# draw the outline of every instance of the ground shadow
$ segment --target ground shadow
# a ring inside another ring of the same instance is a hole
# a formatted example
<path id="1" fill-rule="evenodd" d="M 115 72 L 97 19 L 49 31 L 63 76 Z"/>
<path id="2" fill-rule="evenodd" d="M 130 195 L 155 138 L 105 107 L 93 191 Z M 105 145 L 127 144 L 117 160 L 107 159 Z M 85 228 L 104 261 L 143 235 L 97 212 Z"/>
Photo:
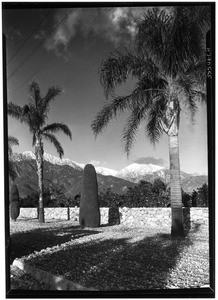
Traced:
<path id="1" fill-rule="evenodd" d="M 178 261 L 181 251 L 192 243 L 188 238 L 173 238 L 168 234 L 154 234 L 156 235 L 147 237 L 139 241 L 135 242 L 127 238 L 95 240 L 94 241 L 72 245 L 53 253 L 46 253 L 39 257 L 29 258 L 28 263 L 49 272 L 53 269 L 53 274 L 58 275 L 89 288 L 95 288 L 102 291 L 121 291 L 162 289 L 166 288 L 168 275 Z"/>
<path id="2" fill-rule="evenodd" d="M 90 229 L 86 229 L 79 226 L 67 226 L 69 227 L 64 227 L 60 229 L 59 227 L 53 228 L 39 228 L 35 229 L 25 232 L 20 232 L 12 234 L 10 241 L 11 243 L 10 248 L 11 254 L 10 261 L 12 262 L 15 258 L 19 258 L 23 256 L 29 255 L 35 251 L 39 251 L 43 249 L 50 248 L 88 235 L 98 234 L 100 232 Z"/>

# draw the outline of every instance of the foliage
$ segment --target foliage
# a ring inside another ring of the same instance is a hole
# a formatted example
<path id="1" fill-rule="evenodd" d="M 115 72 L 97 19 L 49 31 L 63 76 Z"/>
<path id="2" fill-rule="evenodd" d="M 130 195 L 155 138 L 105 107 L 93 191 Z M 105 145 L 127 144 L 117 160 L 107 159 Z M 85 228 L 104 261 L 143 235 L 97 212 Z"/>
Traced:
<path id="1" fill-rule="evenodd" d="M 166 189 L 166 184 L 160 179 L 155 180 L 153 184 L 142 180 L 139 184 L 134 187 L 129 187 L 126 194 L 119 195 L 119 194 L 112 192 L 110 188 L 104 193 L 100 193 L 99 198 L 99 202 L 101 207 L 124 207 L 122 206 L 131 207 L 170 207 L 170 188 Z M 200 188 L 198 188 L 198 192 L 194 191 L 191 195 L 182 190 L 182 202 L 184 207 L 207 206 L 207 184 L 205 184 Z M 196 199 L 196 201 L 193 200 Z"/>
<path id="2" fill-rule="evenodd" d="M 75 200 L 73 200 L 65 195 L 64 188 L 63 186 L 58 187 L 53 185 L 49 185 L 51 186 L 44 188 L 43 195 L 44 203 L 44 207 L 66 207 L 79 206 L 79 202 Z M 38 201 L 39 195 L 37 191 L 33 191 L 33 193 L 22 198 L 21 199 L 21 207 L 37 207 L 38 205 Z"/>
<path id="3" fill-rule="evenodd" d="M 139 184 L 132 188 L 128 188 L 125 194 L 118 194 L 114 192 L 109 187 L 106 192 L 102 192 L 98 195 L 99 207 L 121 207 L 125 206 L 132 207 L 144 207 L 145 205 L 148 207 L 165 207 L 170 206 L 170 188 L 166 189 L 166 185 L 162 185 L 161 191 L 158 195 L 156 187 L 154 191 L 154 183 L 152 184 L 149 182 L 141 181 Z M 52 186 L 44 190 L 45 207 L 69 207 L 80 206 L 80 201 L 81 197 L 78 193 L 72 200 L 72 197 L 67 197 L 64 193 L 63 187 L 58 189 L 56 186 Z M 191 195 L 187 193 L 182 190 L 182 201 L 184 207 L 195 207 L 208 206 L 207 193 L 208 186 L 205 183 L 202 187 L 197 189 L 197 191 L 194 190 Z M 20 207 L 37 207 L 38 203 L 38 196 L 37 192 L 31 194 L 20 199 Z M 145 197 L 143 193 L 147 193 Z"/>
<path id="4" fill-rule="evenodd" d="M 186 207 L 191 207 L 192 203 L 191 202 L 191 196 L 187 193 L 182 190 L 182 198 L 183 206 Z"/>
<path id="5" fill-rule="evenodd" d="M 20 213 L 20 203 L 19 194 L 18 190 L 17 185 L 13 184 L 11 188 L 10 195 L 10 209 L 11 219 L 15 221 L 18 217 Z"/>
<path id="6" fill-rule="evenodd" d="M 81 193 L 80 207 L 79 216 L 79 222 L 82 227 L 90 227 L 92 228 L 100 226 L 100 214 L 98 196 L 98 188 L 97 177 L 95 169 L 93 165 L 89 164 L 87 164 L 84 169 L 83 173 L 83 177 Z"/>
<path id="7" fill-rule="evenodd" d="M 193 190 L 192 195 L 191 193 L 191 197 L 192 207 L 196 207 L 197 205 L 197 195 L 198 195 L 197 191 Z"/>
<path id="8" fill-rule="evenodd" d="M 192 206 L 203 207 L 207 207 L 208 205 L 208 186 L 206 183 L 201 186 L 203 187 L 198 188 L 197 191 L 193 191 L 191 196 Z"/>
<path id="9" fill-rule="evenodd" d="M 118 207 L 122 206 L 124 200 L 124 195 L 120 195 L 111 191 L 111 188 L 108 188 L 105 193 L 101 192 L 99 195 L 99 203 L 100 207 L 114 207 L 118 206 Z"/>
<path id="10" fill-rule="evenodd" d="M 152 191 L 157 194 L 160 195 L 164 193 L 165 190 L 166 192 L 166 185 L 163 181 L 162 179 L 158 178 L 156 178 L 153 183 L 152 187 Z"/>
<path id="11" fill-rule="evenodd" d="M 108 217 L 108 221 L 109 225 L 119 225 L 120 223 L 120 218 L 119 207 L 117 206 L 113 206 L 109 207 Z"/>
<path id="12" fill-rule="evenodd" d="M 144 181 L 140 181 L 140 183 L 134 187 L 130 187 L 128 188 L 126 193 L 122 195 L 117 194 L 108 189 L 105 194 L 101 193 L 100 192 L 99 198 L 100 202 L 100 206 L 109 207 L 117 206 L 122 207 L 126 206 L 127 207 L 166 207 L 170 200 L 169 201 L 169 196 L 168 192 L 164 191 L 163 190 L 161 194 L 157 194 L 153 189 L 153 185 L 149 182 Z"/>

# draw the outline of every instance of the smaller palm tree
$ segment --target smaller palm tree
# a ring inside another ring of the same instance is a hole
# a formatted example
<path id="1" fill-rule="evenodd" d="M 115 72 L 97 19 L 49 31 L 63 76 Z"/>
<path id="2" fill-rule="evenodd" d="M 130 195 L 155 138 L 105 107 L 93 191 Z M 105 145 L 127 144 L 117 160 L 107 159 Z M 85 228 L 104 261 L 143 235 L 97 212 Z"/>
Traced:
<path id="1" fill-rule="evenodd" d="M 60 143 L 57 139 L 54 133 L 61 131 L 72 139 L 72 135 L 70 130 L 66 124 L 60 123 L 56 123 L 48 124 L 46 123 L 51 102 L 57 96 L 61 94 L 61 89 L 58 87 L 50 87 L 47 93 L 43 98 L 41 95 L 40 87 L 38 82 L 34 80 L 29 86 L 29 94 L 30 96 L 28 105 L 25 105 L 22 107 L 11 102 L 8 105 L 8 114 L 28 126 L 29 130 L 33 137 L 32 143 L 35 149 L 36 162 L 37 166 L 38 179 L 39 195 L 39 222 L 45 222 L 44 215 L 43 192 L 43 159 L 44 149 L 42 140 L 44 139 L 48 141 L 54 145 L 61 159 L 64 154 L 64 151 Z"/>
<path id="2" fill-rule="evenodd" d="M 20 145 L 18 139 L 12 136 L 9 136 L 8 139 L 8 154 L 9 160 L 8 164 L 9 176 L 10 180 L 14 181 L 17 177 L 19 174 L 18 169 L 16 165 L 12 160 L 13 150 L 12 151 L 12 146 Z"/>

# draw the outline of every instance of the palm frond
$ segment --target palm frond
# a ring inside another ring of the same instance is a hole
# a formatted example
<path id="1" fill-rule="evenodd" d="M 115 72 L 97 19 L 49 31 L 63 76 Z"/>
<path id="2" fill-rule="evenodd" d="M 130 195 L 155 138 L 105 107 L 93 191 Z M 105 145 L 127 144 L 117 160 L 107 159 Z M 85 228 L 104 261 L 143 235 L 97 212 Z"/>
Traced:
<path id="1" fill-rule="evenodd" d="M 149 140 L 150 138 L 151 143 L 156 144 L 158 140 L 163 132 L 161 122 L 164 116 L 166 110 L 167 100 L 162 93 L 161 95 L 160 95 L 156 97 L 156 101 L 153 104 L 153 105 L 149 111 L 148 117 L 148 121 L 146 126 L 146 130 Z"/>
<path id="2" fill-rule="evenodd" d="M 164 93 L 167 86 L 167 82 L 163 78 L 159 77 L 154 74 L 153 75 L 149 72 L 145 72 L 141 79 L 137 83 L 131 94 L 124 96 L 115 97 L 113 101 L 108 104 L 104 105 L 103 109 L 98 113 L 94 121 L 92 122 L 91 127 L 96 137 L 104 129 L 113 118 L 117 116 L 118 113 L 122 113 L 127 110 L 132 110 L 138 107 L 142 107 L 151 105 L 152 101 L 156 95 L 160 93 Z"/>
<path id="3" fill-rule="evenodd" d="M 191 64 L 184 74 L 183 74 L 179 76 L 191 78 L 197 87 L 199 85 L 204 86 L 206 82 L 206 63 L 205 56 L 203 56 L 197 61 Z"/>
<path id="4" fill-rule="evenodd" d="M 129 156 L 131 148 L 132 148 L 135 138 L 138 128 L 142 120 L 145 119 L 147 110 L 148 110 L 148 107 L 145 102 L 144 106 L 141 107 L 137 106 L 133 109 L 129 118 L 128 119 L 123 131 L 123 135 L 122 139 L 125 144 L 124 149 L 124 150 L 127 154 L 127 158 Z"/>
<path id="5" fill-rule="evenodd" d="M 42 98 L 42 100 L 40 104 L 40 110 L 41 114 L 45 114 L 43 115 L 47 116 L 49 110 L 49 106 L 51 101 L 55 99 L 54 98 L 62 93 L 62 89 L 59 87 L 50 87 L 48 90 L 48 91 L 44 98 Z"/>
<path id="6" fill-rule="evenodd" d="M 186 6 L 175 6 L 170 14 L 163 10 L 160 14 L 156 10 L 148 11 L 143 20 L 139 22 L 136 40 L 139 51 L 143 52 L 147 52 L 149 56 L 153 58 L 161 67 L 169 76 L 176 77 L 179 72 L 184 72 L 190 63 L 199 58 L 202 53 L 202 44 L 203 32 L 197 20 L 193 21 L 193 18 L 190 13 L 190 8 Z"/>
<path id="7" fill-rule="evenodd" d="M 144 62 L 143 57 L 138 56 L 131 51 L 127 51 L 123 54 L 118 51 L 114 53 L 111 53 L 102 63 L 100 70 L 100 81 L 104 89 L 106 97 L 113 93 L 115 87 L 122 84 L 126 82 L 127 78 L 130 73 L 134 76 L 140 77 L 143 73 L 144 69 Z"/>
<path id="8" fill-rule="evenodd" d="M 92 122 L 91 127 L 96 137 L 104 128 L 105 128 L 112 119 L 112 118 L 116 117 L 116 116 L 118 112 L 122 113 L 123 112 L 127 109 L 129 108 L 129 102 L 131 95 L 124 97 L 118 97 L 108 104 L 105 104 L 101 111 L 98 113 L 94 121 Z"/>
<path id="9" fill-rule="evenodd" d="M 19 143 L 18 139 L 12 136 L 9 136 L 8 139 L 8 151 L 9 157 L 11 156 L 13 151 L 12 150 L 12 146 L 19 145 Z"/>
<path id="10" fill-rule="evenodd" d="M 12 136 L 8 136 L 8 143 L 10 146 L 19 145 L 19 143 L 18 139 Z"/>
<path id="11" fill-rule="evenodd" d="M 155 59 L 156 62 L 159 62 L 164 50 L 164 46 L 166 39 L 167 29 L 167 25 L 169 21 L 170 17 L 163 9 L 160 13 L 157 9 L 150 10 L 143 14 L 143 18 L 138 22 L 137 26 L 136 45 L 137 49 L 140 53 L 144 53 L 148 55 L 148 57 Z"/>
<path id="12" fill-rule="evenodd" d="M 14 104 L 11 102 L 9 102 L 7 108 L 8 115 L 13 117 L 18 120 L 22 122 L 23 120 L 23 110 L 21 106 Z"/>
<path id="13" fill-rule="evenodd" d="M 30 83 L 29 87 L 29 91 L 30 97 L 31 95 L 30 101 L 33 101 L 34 104 L 37 109 L 39 103 L 41 99 L 41 95 L 39 83 L 35 80 L 34 80 Z"/>
<path id="14" fill-rule="evenodd" d="M 54 124 L 50 124 L 46 126 L 42 129 L 42 132 L 48 132 L 46 133 L 52 132 L 50 133 L 55 133 L 59 131 L 61 131 L 72 139 L 72 134 L 68 126 L 62 123 L 52 123 Z"/>
<path id="15" fill-rule="evenodd" d="M 42 135 L 43 137 L 54 145 L 60 158 L 62 158 L 63 154 L 64 156 L 64 151 L 60 143 L 54 135 L 50 133 L 44 133 L 46 132 L 42 133 Z"/>
<path id="16" fill-rule="evenodd" d="M 177 82 L 180 87 L 181 91 L 181 97 L 185 105 L 189 107 L 188 108 L 191 113 L 192 120 L 193 120 L 197 110 L 197 101 L 202 100 L 200 101 L 205 101 L 206 99 L 206 95 L 203 91 L 203 90 L 198 89 L 199 85 L 197 84 L 194 76 L 190 76 L 186 75 L 188 76 L 182 76 L 178 78 Z"/>
<path id="17" fill-rule="evenodd" d="M 24 117 L 25 116 L 30 112 L 30 106 L 28 105 L 24 105 L 22 111 L 23 109 L 22 113 Z"/>
<path id="18" fill-rule="evenodd" d="M 196 23 L 201 28 L 205 29 L 209 29 L 211 22 L 211 9 L 209 5 L 207 6 L 191 6 L 190 9 L 190 15 L 192 18 L 192 22 Z"/>

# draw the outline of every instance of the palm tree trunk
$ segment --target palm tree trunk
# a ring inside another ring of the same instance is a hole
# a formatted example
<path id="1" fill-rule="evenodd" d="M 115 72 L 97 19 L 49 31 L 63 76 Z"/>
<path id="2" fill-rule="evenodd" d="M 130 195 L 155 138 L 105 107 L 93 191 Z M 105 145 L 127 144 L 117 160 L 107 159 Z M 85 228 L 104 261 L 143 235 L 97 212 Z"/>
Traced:
<path id="1" fill-rule="evenodd" d="M 41 141 L 40 140 L 36 142 L 35 151 L 37 167 L 38 179 L 39 197 L 38 210 L 39 214 L 38 217 L 39 222 L 43 223 L 45 222 L 44 215 L 44 208 L 43 189 L 43 146 Z"/>
<path id="2" fill-rule="evenodd" d="M 171 235 L 175 236 L 179 236 L 184 235 L 183 219 L 182 198 L 181 186 L 180 171 L 179 154 L 179 150 L 178 133 L 175 135 L 169 135 L 169 146 L 170 168 L 170 174 L 171 196 L 171 206 L 172 220 Z"/>

